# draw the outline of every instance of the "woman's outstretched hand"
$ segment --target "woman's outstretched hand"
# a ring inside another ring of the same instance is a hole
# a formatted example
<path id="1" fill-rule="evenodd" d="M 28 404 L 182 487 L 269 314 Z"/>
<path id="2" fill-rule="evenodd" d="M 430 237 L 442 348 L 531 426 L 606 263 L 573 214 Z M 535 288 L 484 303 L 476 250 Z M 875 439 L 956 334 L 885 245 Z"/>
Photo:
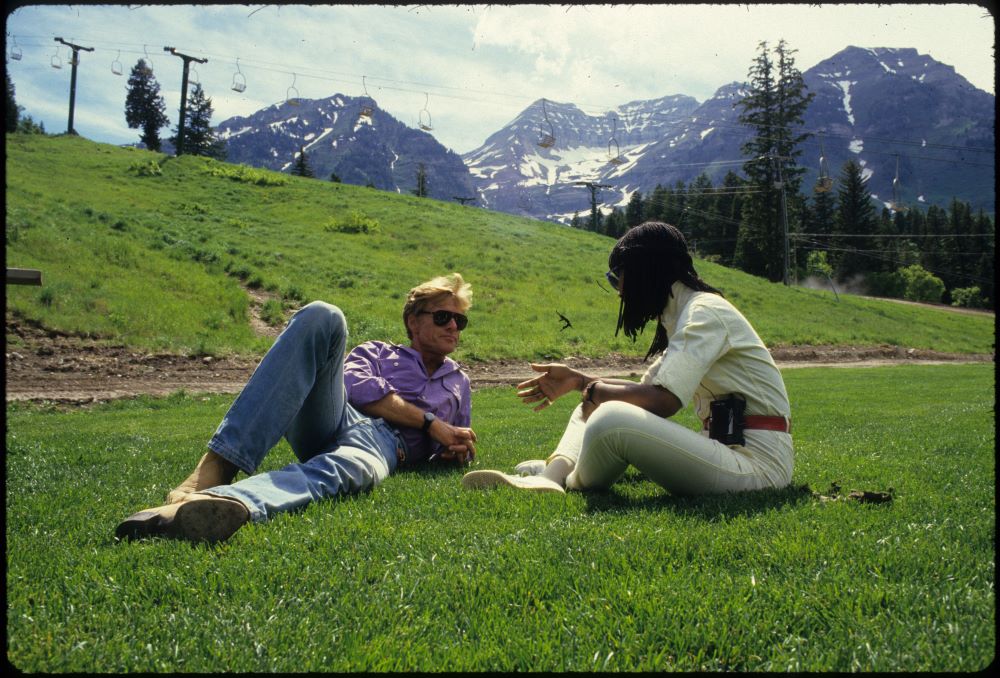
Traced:
<path id="1" fill-rule="evenodd" d="M 561 396 L 572 391 L 578 391 L 589 381 L 585 375 L 562 364 L 536 364 L 530 363 L 530 367 L 535 371 L 542 374 L 517 385 L 517 394 L 525 404 L 539 403 L 533 408 L 536 412 L 544 409 Z"/>

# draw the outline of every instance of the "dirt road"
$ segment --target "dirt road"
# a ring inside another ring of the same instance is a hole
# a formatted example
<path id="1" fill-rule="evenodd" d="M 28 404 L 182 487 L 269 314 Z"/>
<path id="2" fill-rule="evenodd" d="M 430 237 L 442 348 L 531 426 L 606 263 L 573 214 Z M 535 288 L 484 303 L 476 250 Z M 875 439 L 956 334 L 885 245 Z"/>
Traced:
<path id="1" fill-rule="evenodd" d="M 126 347 L 104 346 L 93 340 L 41 329 L 17 322 L 8 315 L 7 331 L 12 340 L 6 348 L 6 401 L 46 401 L 68 404 L 82 404 L 144 394 L 162 396 L 184 388 L 187 392 L 238 393 L 249 377 L 258 361 L 241 358 L 192 357 L 168 354 L 145 354 Z M 800 347 L 773 347 L 772 354 L 782 369 L 806 366 L 869 366 L 913 362 L 991 362 L 994 355 L 948 354 L 889 346 L 863 347 Z M 530 376 L 530 369 L 525 361 L 498 361 L 486 363 L 471 362 L 463 365 L 472 380 L 473 388 L 506 385 L 512 386 Z M 597 376 L 639 376 L 648 365 L 635 357 L 611 355 L 600 359 L 567 357 L 559 361 Z"/>

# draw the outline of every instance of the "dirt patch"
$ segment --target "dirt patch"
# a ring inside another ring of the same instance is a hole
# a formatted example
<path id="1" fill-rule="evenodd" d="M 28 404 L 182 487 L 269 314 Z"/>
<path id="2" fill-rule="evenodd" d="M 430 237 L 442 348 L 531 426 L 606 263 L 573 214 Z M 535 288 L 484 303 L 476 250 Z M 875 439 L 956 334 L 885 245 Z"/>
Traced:
<path id="1" fill-rule="evenodd" d="M 110 345 L 92 339 L 41 328 L 7 314 L 6 379 L 6 401 L 45 401 L 70 404 L 83 404 L 145 394 L 161 396 L 183 389 L 189 392 L 237 393 L 248 379 L 259 360 L 237 357 L 198 357 L 137 352 L 134 348 Z M 992 362 L 994 354 L 976 355 L 943 353 L 895 346 L 839 347 L 789 346 L 773 348 L 771 352 L 779 366 L 785 368 L 812 366 L 870 366 L 914 362 Z M 502 360 L 490 362 L 471 362 L 463 365 L 475 389 L 492 386 L 515 385 L 533 374 L 525 360 Z M 613 354 L 602 358 L 567 357 L 559 361 L 596 377 L 633 377 L 641 375 L 649 365 L 638 358 Z"/>

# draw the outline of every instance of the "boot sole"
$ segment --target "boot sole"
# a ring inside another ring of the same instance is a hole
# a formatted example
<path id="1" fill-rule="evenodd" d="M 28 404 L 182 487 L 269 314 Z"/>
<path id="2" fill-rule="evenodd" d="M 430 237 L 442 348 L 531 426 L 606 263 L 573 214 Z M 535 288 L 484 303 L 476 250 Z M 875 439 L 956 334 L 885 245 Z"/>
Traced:
<path id="1" fill-rule="evenodd" d="M 565 490 L 556 483 L 540 476 L 514 476 L 495 470 L 480 470 L 467 473 L 462 479 L 462 485 L 467 489 L 484 489 L 503 485 L 523 490 L 542 492 L 565 494 Z"/>
<path id="2" fill-rule="evenodd" d="M 249 512 L 239 502 L 218 498 L 200 498 L 181 503 L 172 517 L 166 519 L 157 508 L 136 513 L 118 525 L 114 534 L 118 539 L 129 540 L 158 536 L 201 542 L 215 543 L 230 538 L 249 518 Z"/>
<path id="3" fill-rule="evenodd" d="M 226 540 L 248 521 L 249 513 L 238 501 L 219 498 L 200 498 L 187 501 L 179 506 L 174 518 L 166 527 L 166 534 L 172 537 L 194 541 L 203 541 L 213 543 Z"/>

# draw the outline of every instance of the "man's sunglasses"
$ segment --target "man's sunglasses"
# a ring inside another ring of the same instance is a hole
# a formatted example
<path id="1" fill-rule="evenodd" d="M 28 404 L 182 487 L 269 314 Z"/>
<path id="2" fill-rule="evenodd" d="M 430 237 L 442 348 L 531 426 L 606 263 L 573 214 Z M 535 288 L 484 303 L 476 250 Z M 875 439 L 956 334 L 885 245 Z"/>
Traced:
<path id="1" fill-rule="evenodd" d="M 435 325 L 445 327 L 453 318 L 459 331 L 464 330 L 468 323 L 468 319 L 465 315 L 445 310 L 439 310 L 435 311 L 419 311 L 418 314 L 431 314 Z"/>
<path id="2" fill-rule="evenodd" d="M 613 269 L 606 272 L 606 278 L 610 284 L 615 290 L 619 290 L 620 286 L 620 280 L 618 276 L 618 269 Z"/>

